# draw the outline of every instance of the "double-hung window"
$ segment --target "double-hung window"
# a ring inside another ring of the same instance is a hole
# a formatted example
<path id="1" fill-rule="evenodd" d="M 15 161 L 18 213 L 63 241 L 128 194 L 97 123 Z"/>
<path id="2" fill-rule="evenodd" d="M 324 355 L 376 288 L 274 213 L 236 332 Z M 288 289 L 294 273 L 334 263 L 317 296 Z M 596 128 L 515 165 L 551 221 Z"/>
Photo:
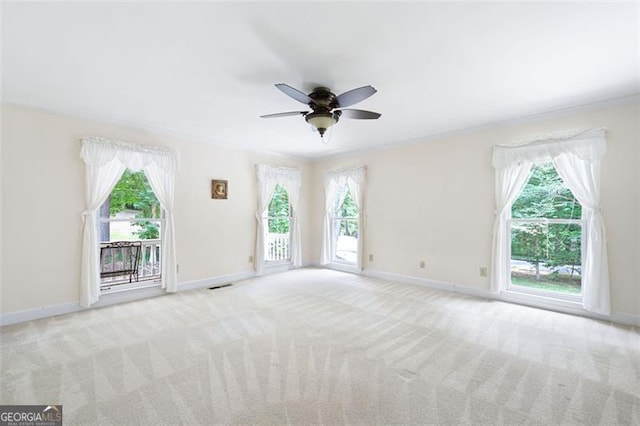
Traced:
<path id="1" fill-rule="evenodd" d="M 127 168 L 100 209 L 99 232 L 100 250 L 101 292 L 130 289 L 149 285 L 155 282 L 158 286 L 161 278 L 162 246 L 162 232 L 164 224 L 164 212 L 143 171 L 133 172 Z"/>
<path id="2" fill-rule="evenodd" d="M 583 234 L 582 207 L 575 197 L 558 174 L 552 162 L 547 162 L 540 165 L 534 165 L 527 182 L 511 207 L 511 217 L 509 221 L 510 237 L 510 280 L 508 284 L 508 290 L 573 300 L 580 300 L 582 294 Z"/>

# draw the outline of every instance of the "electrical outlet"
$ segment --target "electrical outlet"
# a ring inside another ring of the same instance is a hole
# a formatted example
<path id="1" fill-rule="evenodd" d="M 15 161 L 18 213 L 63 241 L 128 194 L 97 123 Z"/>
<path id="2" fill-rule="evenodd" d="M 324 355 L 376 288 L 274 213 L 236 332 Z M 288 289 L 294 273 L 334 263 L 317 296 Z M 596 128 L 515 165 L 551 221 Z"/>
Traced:
<path id="1" fill-rule="evenodd" d="M 480 267 L 479 269 L 479 273 L 480 277 L 487 277 L 488 275 L 488 268 L 486 267 Z"/>
<path id="2" fill-rule="evenodd" d="M 253 256 L 249 256 L 249 263 L 253 263 L 254 262 L 254 258 Z"/>
<path id="3" fill-rule="evenodd" d="M 373 254 L 369 254 L 369 261 L 372 262 L 374 261 L 374 257 Z"/>
<path id="4" fill-rule="evenodd" d="M 425 269 L 426 268 L 426 264 L 424 260 L 423 260 L 419 262 L 419 266 L 421 269 Z"/>
<path id="5" fill-rule="evenodd" d="M 179 273 L 179 264 L 176 264 L 176 273 Z"/>

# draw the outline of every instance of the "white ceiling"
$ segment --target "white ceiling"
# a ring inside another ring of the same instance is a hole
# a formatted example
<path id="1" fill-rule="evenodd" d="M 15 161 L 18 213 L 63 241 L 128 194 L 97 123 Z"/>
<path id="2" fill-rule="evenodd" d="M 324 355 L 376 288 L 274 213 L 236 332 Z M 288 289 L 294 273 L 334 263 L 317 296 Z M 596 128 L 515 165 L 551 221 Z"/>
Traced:
<path id="1" fill-rule="evenodd" d="M 157 3 L 4 3 L 2 21 L 2 80 L 3 100 L 76 115 L 86 116 L 183 136 L 205 142 L 311 158 L 341 152 L 403 142 L 487 124 L 640 93 L 639 34 L 639 3 L 242 3 Z M 352 107 L 383 113 L 379 120 L 341 120 L 330 133 L 329 143 L 325 146 L 300 116 L 263 120 L 260 115 L 286 111 L 305 110 L 305 106 L 284 95 L 272 85 L 283 82 L 307 92 L 320 85 L 330 87 L 336 94 L 371 83 L 379 93 Z"/>

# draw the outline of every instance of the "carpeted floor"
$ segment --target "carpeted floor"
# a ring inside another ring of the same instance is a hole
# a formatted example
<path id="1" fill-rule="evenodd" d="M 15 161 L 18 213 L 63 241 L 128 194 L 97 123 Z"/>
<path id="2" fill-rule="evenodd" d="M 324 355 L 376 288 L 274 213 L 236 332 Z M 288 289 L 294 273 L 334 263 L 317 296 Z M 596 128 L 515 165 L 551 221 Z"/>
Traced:
<path id="1" fill-rule="evenodd" d="M 63 404 L 64 424 L 346 424 L 581 424 L 640 424 L 640 333 L 636 328 L 326 270 L 306 269 L 249 280 L 216 291 L 202 289 L 1 328 L 1 404 Z"/>

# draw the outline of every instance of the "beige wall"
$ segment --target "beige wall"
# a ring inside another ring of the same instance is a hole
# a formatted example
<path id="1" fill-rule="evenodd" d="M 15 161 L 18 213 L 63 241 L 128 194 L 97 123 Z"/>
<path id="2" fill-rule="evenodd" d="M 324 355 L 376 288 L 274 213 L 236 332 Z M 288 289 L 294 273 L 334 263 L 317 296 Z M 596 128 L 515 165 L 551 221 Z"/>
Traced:
<path id="1" fill-rule="evenodd" d="M 136 143 L 167 146 L 180 152 L 181 166 L 176 178 L 176 204 L 175 220 L 178 262 L 180 266 L 178 280 L 182 283 L 252 270 L 248 257 L 254 254 L 255 234 L 256 187 L 254 165 L 258 163 L 298 167 L 303 173 L 301 221 L 303 245 L 303 261 L 309 261 L 310 243 L 306 232 L 307 200 L 311 183 L 308 163 L 301 161 L 191 142 L 180 138 L 154 135 L 144 131 L 59 115 L 29 108 L 5 105 L 3 109 L 3 130 L 2 181 L 3 185 L 1 310 L 2 314 L 78 301 L 81 239 L 81 214 L 84 209 L 84 164 L 79 157 L 81 136 L 94 135 Z M 215 178 L 229 179 L 229 200 L 212 200 L 210 196 L 210 181 Z"/>
<path id="2" fill-rule="evenodd" d="M 613 312 L 640 315 L 640 177 L 639 104 L 634 104 L 565 115 L 561 117 L 500 127 L 312 163 L 192 142 L 182 138 L 155 135 L 141 130 L 53 114 L 24 107 L 4 106 L 2 116 L 2 256 L 0 313 L 4 314 L 77 301 L 79 296 L 81 213 L 84 209 L 84 163 L 79 159 L 80 137 L 90 135 L 170 147 L 180 152 L 181 166 L 176 183 L 176 236 L 180 272 L 178 278 L 181 283 L 253 270 L 247 258 L 254 253 L 256 194 L 254 163 L 295 166 L 303 170 L 302 215 L 303 263 L 319 263 L 324 199 L 321 175 L 326 168 L 354 164 L 367 165 L 365 252 L 365 269 L 489 289 L 488 279 L 479 277 L 478 268 L 489 265 L 494 203 L 494 175 L 490 163 L 492 144 L 530 136 L 580 128 L 607 127 L 609 150 L 603 162 L 602 201 L 609 241 Z M 229 179 L 229 201 L 211 201 L 209 187 L 211 178 Z M 420 260 L 426 261 L 426 270 L 417 267 Z M 367 260 L 368 253 L 376 256 L 372 263 Z"/>
<path id="3" fill-rule="evenodd" d="M 491 166 L 492 147 L 495 143 L 575 129 L 606 127 L 608 131 L 608 152 L 602 163 L 602 207 L 607 227 L 613 312 L 640 315 L 640 290 L 639 181 L 639 104 L 634 104 L 565 115 L 561 117 L 505 126 L 401 146 L 321 161 L 314 164 L 314 187 L 322 186 L 322 172 L 328 168 L 359 164 L 367 165 L 367 180 L 365 194 L 367 225 L 364 233 L 365 269 L 487 289 L 490 279 L 479 277 L 479 267 L 490 267 L 494 203 L 494 172 Z M 311 202 L 312 239 L 319 242 L 321 236 L 323 195 L 319 193 Z M 319 245 L 314 245 L 312 255 L 318 261 Z M 426 270 L 418 267 L 420 260 L 426 261 Z M 368 262 L 368 254 L 374 254 L 374 262 Z"/>

